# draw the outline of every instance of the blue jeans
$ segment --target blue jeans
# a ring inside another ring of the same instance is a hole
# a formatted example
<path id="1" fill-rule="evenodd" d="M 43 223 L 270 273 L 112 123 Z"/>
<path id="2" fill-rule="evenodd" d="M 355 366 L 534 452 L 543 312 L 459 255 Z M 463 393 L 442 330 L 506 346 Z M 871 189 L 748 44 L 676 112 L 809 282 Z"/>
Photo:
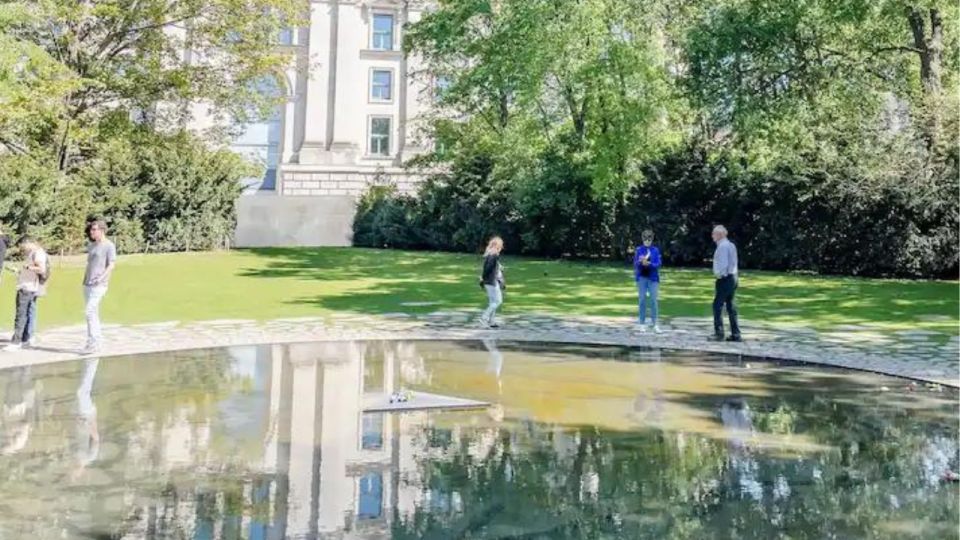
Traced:
<path id="1" fill-rule="evenodd" d="M 37 312 L 37 303 L 40 297 L 35 297 L 30 304 L 28 311 L 27 324 L 26 331 L 24 335 L 24 340 L 28 341 L 36 336 Z"/>
<path id="2" fill-rule="evenodd" d="M 648 294 L 650 301 L 650 312 L 652 324 L 656 325 L 658 318 L 658 296 L 659 282 L 648 279 L 641 276 L 637 281 L 639 297 L 639 320 L 642 325 L 646 322 L 647 300 Z"/>
<path id="3" fill-rule="evenodd" d="M 493 285 L 484 285 L 485 290 L 488 298 L 488 306 L 481 316 L 481 321 L 482 321 L 488 324 L 495 324 L 495 315 L 497 310 L 503 301 L 503 297 L 502 290 L 498 284 Z"/>
<path id="4" fill-rule="evenodd" d="M 85 314 L 87 325 L 87 348 L 99 348 L 101 339 L 101 324 L 99 314 L 99 306 L 103 297 L 107 292 L 107 286 L 103 285 L 96 286 L 84 286 L 85 308 Z"/>

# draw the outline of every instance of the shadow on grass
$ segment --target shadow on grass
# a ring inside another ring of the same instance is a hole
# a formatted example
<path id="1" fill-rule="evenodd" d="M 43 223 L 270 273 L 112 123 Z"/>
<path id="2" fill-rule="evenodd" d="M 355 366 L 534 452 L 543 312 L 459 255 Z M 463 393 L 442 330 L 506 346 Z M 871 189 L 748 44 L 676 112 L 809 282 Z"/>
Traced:
<path id="1" fill-rule="evenodd" d="M 425 309 L 404 304 L 431 302 L 429 310 L 481 307 L 486 299 L 478 285 L 480 258 L 476 255 L 349 248 L 263 248 L 246 250 L 265 261 L 262 267 L 243 269 L 241 276 L 258 278 L 312 280 L 320 283 L 351 282 L 350 291 L 335 290 L 290 301 L 337 311 L 380 313 L 402 310 L 416 313 Z M 954 282 L 873 280 L 857 278 L 829 278 L 780 273 L 745 272 L 737 296 L 743 319 L 821 327 L 843 324 L 875 323 L 886 328 L 922 328 L 958 335 L 958 284 Z M 626 264 L 553 261 L 506 257 L 504 262 L 508 285 L 504 309 L 508 312 L 544 312 L 607 316 L 633 316 L 636 310 L 636 294 L 630 269 Z M 714 283 L 707 270 L 665 268 L 660 289 L 661 315 L 668 317 L 709 317 Z"/>

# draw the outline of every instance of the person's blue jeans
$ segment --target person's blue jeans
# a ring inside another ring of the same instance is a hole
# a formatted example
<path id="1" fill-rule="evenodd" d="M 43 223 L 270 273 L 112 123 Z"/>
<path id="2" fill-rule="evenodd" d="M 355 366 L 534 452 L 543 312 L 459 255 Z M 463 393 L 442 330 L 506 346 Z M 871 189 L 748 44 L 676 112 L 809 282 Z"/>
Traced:
<path id="1" fill-rule="evenodd" d="M 650 318 L 653 325 L 657 325 L 658 315 L 658 296 L 659 282 L 648 278 L 640 277 L 637 282 L 639 297 L 639 320 L 641 324 L 645 324 L 648 298 L 650 303 Z"/>
<path id="2" fill-rule="evenodd" d="M 35 297 L 30 304 L 28 311 L 27 324 L 26 331 L 24 335 L 24 341 L 27 342 L 36 336 L 37 312 L 37 304 L 40 297 Z"/>
<path id="3" fill-rule="evenodd" d="M 498 308 L 503 302 L 503 293 L 499 283 L 492 285 L 484 285 L 485 290 L 488 298 L 488 306 L 481 316 L 481 321 L 491 325 L 495 324 L 495 315 Z"/>

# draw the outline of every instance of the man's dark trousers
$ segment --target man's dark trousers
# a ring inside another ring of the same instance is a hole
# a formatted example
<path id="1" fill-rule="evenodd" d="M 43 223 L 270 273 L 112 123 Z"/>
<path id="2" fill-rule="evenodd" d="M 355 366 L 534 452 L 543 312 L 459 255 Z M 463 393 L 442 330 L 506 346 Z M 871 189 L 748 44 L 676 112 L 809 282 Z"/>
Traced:
<path id="1" fill-rule="evenodd" d="M 30 307 L 31 303 L 35 302 L 37 296 L 36 293 L 18 289 L 16 297 L 16 306 L 14 328 L 14 333 L 10 342 L 16 344 L 30 338 L 25 332 L 28 328 Z"/>
<path id="2" fill-rule="evenodd" d="M 736 275 L 729 275 L 716 280 L 715 293 L 715 298 L 713 303 L 714 331 L 715 335 L 719 337 L 723 337 L 724 333 L 722 317 L 723 309 L 725 304 L 729 316 L 731 331 L 731 336 L 735 338 L 740 338 L 741 334 L 738 322 L 738 315 L 735 303 L 735 294 L 738 284 L 738 280 Z"/>

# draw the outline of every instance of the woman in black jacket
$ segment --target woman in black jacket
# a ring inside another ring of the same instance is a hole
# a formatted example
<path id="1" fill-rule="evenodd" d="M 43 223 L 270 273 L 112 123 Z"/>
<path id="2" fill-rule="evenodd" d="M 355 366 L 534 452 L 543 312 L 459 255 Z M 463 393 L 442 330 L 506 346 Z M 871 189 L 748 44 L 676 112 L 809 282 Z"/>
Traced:
<path id="1" fill-rule="evenodd" d="M 488 306 L 479 319 L 483 325 L 493 328 L 500 327 L 495 321 L 496 311 L 503 301 L 504 281 L 502 267 L 499 260 L 503 245 L 503 240 L 498 236 L 494 236 L 489 241 L 484 256 L 481 283 L 487 294 Z"/>

